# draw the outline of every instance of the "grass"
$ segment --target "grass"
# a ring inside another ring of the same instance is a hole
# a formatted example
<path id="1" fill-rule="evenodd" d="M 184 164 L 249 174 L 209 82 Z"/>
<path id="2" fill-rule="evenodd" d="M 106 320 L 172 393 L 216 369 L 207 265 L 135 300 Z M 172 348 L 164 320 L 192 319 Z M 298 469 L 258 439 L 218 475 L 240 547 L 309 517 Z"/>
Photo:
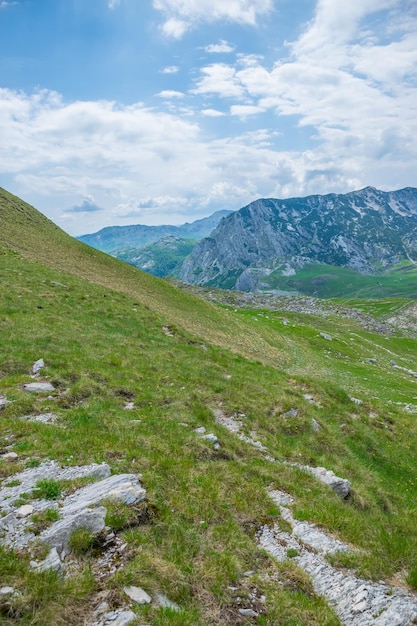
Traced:
<path id="1" fill-rule="evenodd" d="M 273 272 L 262 280 L 264 289 L 276 289 L 296 293 L 300 293 L 322 298 L 335 298 L 339 297 L 348 298 L 417 298 L 417 268 L 415 264 L 409 263 L 402 263 L 385 271 L 381 270 L 374 275 L 365 275 L 349 268 L 312 264 L 307 265 L 292 276 L 282 276 L 280 270 Z"/>
<path id="2" fill-rule="evenodd" d="M 159 625 L 239 625 L 234 587 L 244 596 L 252 582 L 242 575 L 250 569 L 256 572 L 253 584 L 266 596 L 265 611 L 256 622 L 265 625 L 335 625 L 339 622 L 292 560 L 278 565 L 257 548 L 253 533 L 260 523 L 276 522 L 279 514 L 266 495 L 271 485 L 295 496 L 294 516 L 316 523 L 362 550 L 351 565 L 362 575 L 378 579 L 405 573 L 413 586 L 417 549 L 415 448 L 417 444 L 416 416 L 404 410 L 404 404 L 417 404 L 416 379 L 391 367 L 390 360 L 411 368 L 417 345 L 411 337 L 378 335 L 365 331 L 352 320 L 285 312 L 235 310 L 209 304 L 73 241 L 16 200 L 16 221 L 22 233 L 19 241 L 6 195 L 2 197 L 8 208 L 0 246 L 0 392 L 11 402 L 1 411 L 0 446 L 11 445 L 19 455 L 18 463 L 0 461 L 0 476 L 6 485 L 18 470 L 51 458 L 64 465 L 108 462 L 113 472 L 141 472 L 147 493 L 145 511 L 109 505 L 107 521 L 128 545 L 127 563 L 104 583 L 117 605 L 126 585 L 139 585 L 152 595 L 161 591 L 183 608 L 179 615 L 153 606 L 139 608 L 140 620 Z M 88 551 L 76 574 L 66 578 L 30 570 L 27 556 L 0 549 L 1 584 L 14 586 L 22 596 L 12 611 L 1 613 L 4 624 L 79 624 L 89 612 L 100 589 L 92 574 Z M 254 432 L 276 458 L 328 467 L 353 482 L 353 498 L 343 504 L 334 493 L 301 470 L 265 461 L 260 453 L 215 423 L 211 408 L 221 406 L 225 414 L 243 413 L 246 433 Z M 46 362 L 40 377 L 53 383 L 55 392 L 31 395 L 21 387 L 30 380 L 31 364 L 42 356 Z M 61 426 L 22 421 L 19 416 L 57 411 Z M 217 450 L 194 431 L 201 425 L 218 436 L 221 448 Z M 67 486 L 47 484 L 43 491 L 52 495 Z M 330 333 L 332 341 L 323 340 L 319 332 Z M 311 427 L 313 417 L 321 427 L 317 432 Z M 83 537 L 75 538 L 80 546 L 90 543 Z M 292 408 L 298 411 L 292 419 L 285 415 Z M 134 402 L 133 410 L 125 410 L 125 402 Z M 312 395 L 317 404 L 309 403 L 304 394 Z M 36 241 L 40 256 L 33 260 Z M 167 324 L 172 336 L 162 330 Z"/>

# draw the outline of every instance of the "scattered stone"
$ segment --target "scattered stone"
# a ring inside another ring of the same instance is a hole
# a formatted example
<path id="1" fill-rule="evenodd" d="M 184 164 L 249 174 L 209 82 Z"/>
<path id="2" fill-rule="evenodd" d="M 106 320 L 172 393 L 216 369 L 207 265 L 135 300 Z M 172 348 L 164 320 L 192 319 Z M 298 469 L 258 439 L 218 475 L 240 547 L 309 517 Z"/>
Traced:
<path id="1" fill-rule="evenodd" d="M 320 407 L 321 406 L 320 403 L 315 400 L 315 398 L 310 394 L 306 393 L 304 394 L 303 395 L 304 399 L 311 404 L 313 404 Z"/>
<path id="2" fill-rule="evenodd" d="M 328 485 L 337 495 L 344 499 L 348 497 L 351 490 L 351 483 L 346 479 L 341 478 L 335 475 L 332 471 L 322 467 L 318 467 L 314 468 L 306 465 L 292 463 L 290 464 L 306 471 L 312 475 L 324 484 Z"/>
<path id="3" fill-rule="evenodd" d="M 42 358 L 38 360 L 32 365 L 32 372 L 33 374 L 37 374 L 41 369 L 45 367 L 45 364 L 43 358 Z"/>
<path id="4" fill-rule="evenodd" d="M 218 440 L 217 436 L 212 433 L 211 433 L 204 435 L 202 438 L 210 442 L 211 443 L 215 444 L 219 441 Z"/>
<path id="5" fill-rule="evenodd" d="M 0 598 L 12 595 L 15 593 L 15 589 L 13 587 L 7 586 L 5 586 L 0 588 Z"/>
<path id="6" fill-rule="evenodd" d="M 368 362 L 371 364 L 377 364 L 377 359 L 375 358 L 368 358 Z"/>
<path id="7" fill-rule="evenodd" d="M 8 402 L 5 396 L 0 396 L 0 410 L 5 408 L 5 407 L 8 403 Z"/>
<path id="8" fill-rule="evenodd" d="M 292 408 L 288 411 L 285 411 L 287 412 L 281 414 L 280 417 L 289 418 L 297 417 L 298 415 L 298 409 L 296 408 Z"/>
<path id="9" fill-rule="evenodd" d="M 2 454 L 0 457 L 2 460 L 9 461 L 14 461 L 18 459 L 19 457 L 17 453 L 15 452 L 7 452 L 9 453 Z"/>
<path id="10" fill-rule="evenodd" d="M 16 514 L 16 518 L 25 518 L 32 514 L 35 508 L 31 505 L 23 505 L 17 510 Z"/>
<path id="11" fill-rule="evenodd" d="M 131 402 L 126 402 L 124 405 L 124 409 L 127 410 L 132 410 L 136 407 L 135 406 L 134 402 L 130 401 Z"/>
<path id="12" fill-rule="evenodd" d="M 55 286 L 58 286 L 68 288 L 67 285 L 64 284 L 58 281 L 51 281 L 51 284 Z"/>
<path id="13" fill-rule="evenodd" d="M 177 612 L 181 610 L 179 606 L 174 602 L 170 600 L 167 596 L 161 593 L 157 593 L 159 594 L 156 594 L 154 599 L 159 606 L 163 608 L 168 608 L 172 610 Z"/>
<path id="14" fill-rule="evenodd" d="M 134 602 L 138 604 L 149 604 L 152 602 L 152 598 L 142 589 L 138 587 L 133 586 L 123 587 L 123 589 L 126 595 Z"/>
<path id="15" fill-rule="evenodd" d="M 328 341 L 332 341 L 333 340 L 332 336 L 324 332 L 320 332 L 320 336 L 324 339 Z"/>
<path id="16" fill-rule="evenodd" d="M 165 325 L 162 328 L 163 331 L 167 336 L 172 337 L 174 336 L 169 327 Z"/>
<path id="17" fill-rule="evenodd" d="M 36 422 L 46 424 L 55 424 L 58 419 L 57 415 L 53 413 L 42 413 L 44 414 L 34 415 L 26 415 L 21 417 L 20 419 L 31 422 Z"/>
<path id="18" fill-rule="evenodd" d="M 199 433 L 197 434 L 201 434 L 203 435 L 206 431 L 205 427 L 199 427 L 197 428 L 196 428 L 194 432 Z"/>
<path id="19" fill-rule="evenodd" d="M 33 383 L 27 383 L 23 385 L 24 390 L 31 392 L 37 393 L 53 391 L 55 390 L 54 386 L 50 383 L 46 382 L 35 382 Z"/>
<path id="20" fill-rule="evenodd" d="M 316 419 L 314 418 L 313 417 L 311 421 L 312 430 L 316 433 L 320 431 L 320 426 Z"/>
<path id="21" fill-rule="evenodd" d="M 91 626 L 127 626 L 137 619 L 137 615 L 133 611 L 126 609 L 116 609 L 118 610 L 106 612 L 99 620 L 94 622 Z"/>
<path id="22" fill-rule="evenodd" d="M 65 548 L 68 546 L 71 536 L 75 531 L 81 528 L 86 529 L 93 535 L 100 533 L 105 528 L 105 521 L 106 509 L 103 507 L 95 507 L 94 509 L 84 508 L 80 510 L 76 511 L 72 514 L 65 514 L 61 508 L 60 512 L 64 515 L 64 519 L 59 520 L 40 534 L 40 539 L 52 548 L 52 550 L 62 546 Z"/>
<path id="23" fill-rule="evenodd" d="M 253 617 L 257 617 L 258 615 L 259 614 L 252 609 L 242 609 L 244 608 L 238 610 L 241 615 Z"/>
<path id="24" fill-rule="evenodd" d="M 363 402 L 362 400 L 354 397 L 350 397 L 350 400 L 357 405 L 361 405 Z"/>
<path id="25" fill-rule="evenodd" d="M 61 572 L 63 565 L 57 550 L 54 546 L 50 551 L 47 557 L 42 562 L 31 561 L 31 566 L 39 571 L 44 571 L 51 570 Z"/>

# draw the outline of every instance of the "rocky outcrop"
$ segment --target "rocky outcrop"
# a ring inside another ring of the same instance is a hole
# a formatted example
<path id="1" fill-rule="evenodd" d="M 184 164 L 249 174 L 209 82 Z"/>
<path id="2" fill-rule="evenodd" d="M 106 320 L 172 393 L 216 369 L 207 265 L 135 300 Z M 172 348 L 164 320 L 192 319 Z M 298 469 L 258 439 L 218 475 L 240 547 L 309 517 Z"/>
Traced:
<path id="1" fill-rule="evenodd" d="M 208 238 L 203 239 L 183 263 L 180 276 L 183 281 L 200 285 L 212 285 L 252 292 L 266 274 L 278 269 L 286 276 L 310 262 L 350 268 L 364 274 L 373 274 L 376 267 L 388 267 L 404 259 L 417 263 L 417 189 L 409 188 L 392 192 L 383 192 L 369 187 L 360 191 L 344 194 L 319 195 L 285 200 L 271 199 L 259 199 L 224 219 Z"/>

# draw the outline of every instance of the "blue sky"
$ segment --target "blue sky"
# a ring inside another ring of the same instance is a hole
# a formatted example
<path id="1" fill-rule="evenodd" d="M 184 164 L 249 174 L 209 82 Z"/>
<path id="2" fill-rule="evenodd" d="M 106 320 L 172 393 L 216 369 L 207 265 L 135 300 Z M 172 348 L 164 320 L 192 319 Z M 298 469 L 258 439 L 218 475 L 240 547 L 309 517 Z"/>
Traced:
<path id="1" fill-rule="evenodd" d="M 413 0 L 115 0 L 0 0 L 0 185 L 27 200 L 71 234 L 89 233 L 108 225 L 178 223 L 194 220 L 220 209 L 237 209 L 260 197 L 284 197 L 333 192 L 341 193 L 371 185 L 385 190 L 417 185 L 417 3 Z"/>

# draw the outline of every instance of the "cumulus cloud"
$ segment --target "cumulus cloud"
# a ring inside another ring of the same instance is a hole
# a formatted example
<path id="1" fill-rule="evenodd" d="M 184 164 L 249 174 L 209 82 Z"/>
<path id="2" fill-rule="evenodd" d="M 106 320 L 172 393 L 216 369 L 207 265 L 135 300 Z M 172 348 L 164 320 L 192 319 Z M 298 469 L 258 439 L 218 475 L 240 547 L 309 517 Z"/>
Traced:
<path id="1" fill-rule="evenodd" d="M 164 68 L 160 71 L 163 74 L 174 74 L 178 73 L 179 69 L 179 67 L 174 65 L 172 66 L 168 66 Z"/>
<path id="2" fill-rule="evenodd" d="M 5 9 L 9 7 L 18 5 L 19 3 L 19 2 L 12 0 L 0 0 L 0 9 Z"/>
<path id="3" fill-rule="evenodd" d="M 222 53 L 229 53 L 233 52 L 235 48 L 231 44 L 224 40 L 221 40 L 219 43 L 215 44 L 211 44 L 205 47 L 204 50 L 209 53 L 219 54 Z"/>
<path id="4" fill-rule="evenodd" d="M 206 109 L 204 109 L 200 111 L 203 116 L 210 117 L 221 117 L 225 115 L 225 113 L 216 109 L 210 108 Z"/>
<path id="5" fill-rule="evenodd" d="M 153 0 L 153 7 L 164 15 L 165 21 L 162 27 L 164 34 L 176 38 L 181 38 L 186 31 L 191 29 L 198 23 L 222 20 L 243 24 L 255 25 L 258 17 L 272 11 L 274 0 L 235 0 L 227 2 L 223 0 Z"/>
<path id="6" fill-rule="evenodd" d="M 80 203 L 73 206 L 65 210 L 65 213 L 92 213 L 100 211 L 104 209 L 96 205 L 92 196 L 87 196 L 89 197 L 83 199 Z"/>
<path id="7" fill-rule="evenodd" d="M 182 98 L 184 97 L 184 93 L 178 91 L 172 90 L 164 90 L 156 94 L 160 97 L 166 99 L 178 98 Z"/>

